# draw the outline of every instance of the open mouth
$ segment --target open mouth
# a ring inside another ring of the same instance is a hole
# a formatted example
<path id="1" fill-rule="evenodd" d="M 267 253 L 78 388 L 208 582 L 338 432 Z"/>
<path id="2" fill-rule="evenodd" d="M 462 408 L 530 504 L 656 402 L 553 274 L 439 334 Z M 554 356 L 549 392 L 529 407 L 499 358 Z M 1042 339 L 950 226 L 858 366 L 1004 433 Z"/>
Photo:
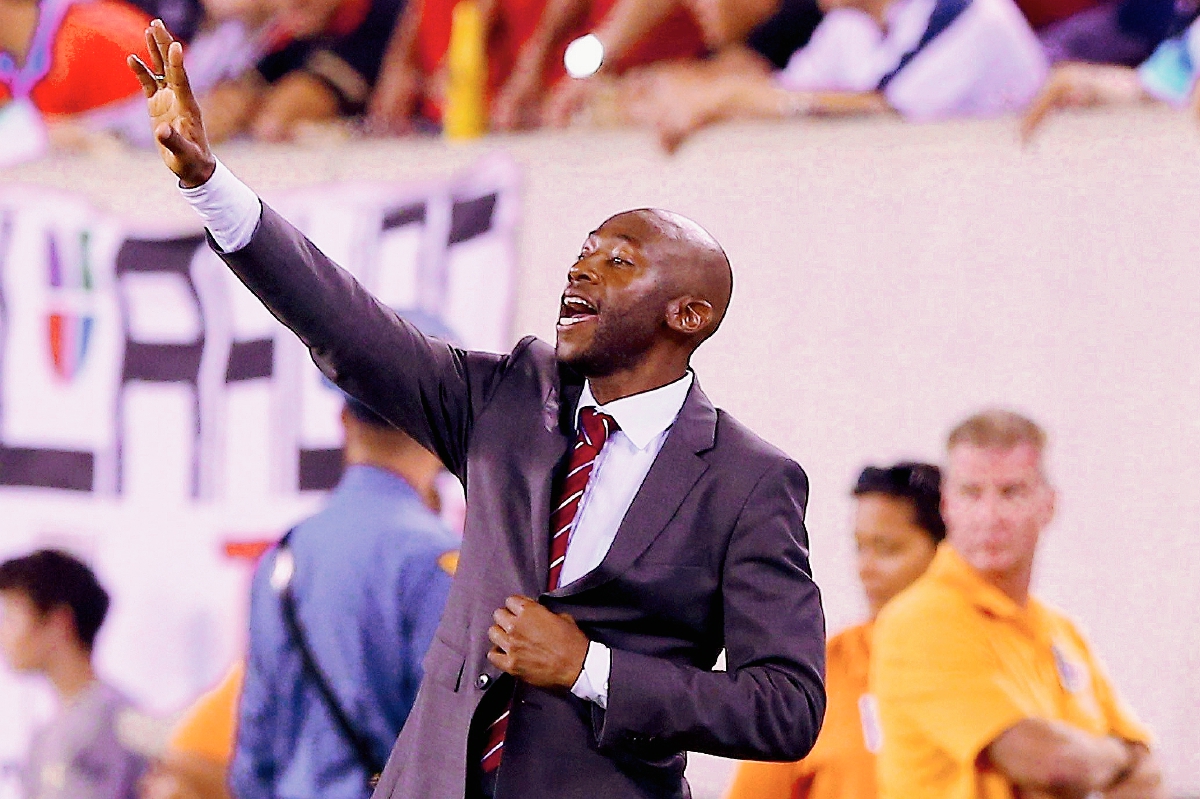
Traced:
<path id="1" fill-rule="evenodd" d="M 593 319 L 597 316 L 597 310 L 591 302 L 581 297 L 574 295 L 563 295 L 558 322 L 558 327 L 569 327 Z"/>

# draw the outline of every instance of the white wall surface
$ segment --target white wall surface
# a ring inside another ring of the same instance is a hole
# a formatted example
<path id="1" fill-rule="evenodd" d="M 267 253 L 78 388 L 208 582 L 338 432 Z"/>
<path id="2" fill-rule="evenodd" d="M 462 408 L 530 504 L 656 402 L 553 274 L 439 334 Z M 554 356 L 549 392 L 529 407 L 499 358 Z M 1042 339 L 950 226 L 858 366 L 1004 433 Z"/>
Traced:
<path id="1" fill-rule="evenodd" d="M 852 623 L 864 612 L 850 556 L 848 488 L 861 465 L 914 457 L 938 460 L 945 434 L 956 421 L 984 405 L 1004 404 L 1032 415 L 1051 433 L 1051 472 L 1061 492 L 1060 511 L 1041 551 L 1036 590 L 1083 622 L 1126 697 L 1155 731 L 1174 793 L 1200 795 L 1200 554 L 1200 285 L 1196 241 L 1200 225 L 1200 132 L 1183 118 L 1164 111 L 1071 116 L 1054 120 L 1034 148 L 1020 148 L 1012 121 L 915 126 L 886 120 L 729 127 L 705 133 L 671 160 L 640 132 L 498 138 L 452 147 L 439 143 L 310 143 L 300 151 L 238 146 L 220 151 L 231 168 L 261 190 L 353 177 L 407 180 L 447 174 L 496 149 L 508 150 L 523 166 L 526 183 L 515 337 L 528 332 L 550 338 L 565 271 L 588 232 L 613 212 L 651 204 L 695 217 L 723 242 L 735 266 L 735 297 L 725 328 L 697 355 L 696 370 L 710 397 L 802 462 L 811 478 L 809 523 L 815 571 L 824 593 L 831 630 Z M 82 192 L 107 211 L 188 223 L 188 212 L 153 157 L 112 151 L 89 159 L 66 158 L 0 173 L 3 182 L 26 182 Z M 718 796 L 729 766 L 705 759 L 695 767 L 697 799 Z"/>

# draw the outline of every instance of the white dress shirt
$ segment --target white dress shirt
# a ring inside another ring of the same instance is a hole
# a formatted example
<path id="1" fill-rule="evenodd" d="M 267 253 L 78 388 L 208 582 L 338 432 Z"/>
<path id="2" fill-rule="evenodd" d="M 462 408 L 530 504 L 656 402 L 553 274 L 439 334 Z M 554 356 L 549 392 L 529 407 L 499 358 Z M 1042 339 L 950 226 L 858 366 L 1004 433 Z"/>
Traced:
<path id="1" fill-rule="evenodd" d="M 682 407 L 694 379 L 690 371 L 678 380 L 663 387 L 599 405 L 591 392 L 590 383 L 585 385 L 574 420 L 578 430 L 580 410 L 591 406 L 615 419 L 620 429 L 611 435 L 599 453 L 571 530 L 559 585 L 566 586 L 596 568 L 608 553 L 622 521 Z M 224 252 L 235 252 L 248 244 L 261 218 L 262 206 L 256 194 L 218 161 L 212 177 L 198 188 L 180 188 L 184 197 L 200 216 L 217 244 Z M 580 676 L 570 690 L 577 696 L 606 708 L 611 659 L 608 647 L 591 641 Z"/>
<path id="2" fill-rule="evenodd" d="M 1048 63 L 1037 38 L 1012 0 L 972 0 L 971 4 L 899 72 L 883 91 L 889 104 L 909 120 L 923 121 L 957 117 L 991 116 L 1022 109 L 1040 88 L 1048 71 Z M 917 45 L 926 30 L 936 0 L 896 0 L 886 8 L 886 32 L 873 18 L 858 9 L 842 8 L 831 10 L 817 27 L 808 45 L 795 53 L 777 79 L 781 86 L 794 91 L 874 92 L 882 78 L 896 68 L 903 56 Z"/>

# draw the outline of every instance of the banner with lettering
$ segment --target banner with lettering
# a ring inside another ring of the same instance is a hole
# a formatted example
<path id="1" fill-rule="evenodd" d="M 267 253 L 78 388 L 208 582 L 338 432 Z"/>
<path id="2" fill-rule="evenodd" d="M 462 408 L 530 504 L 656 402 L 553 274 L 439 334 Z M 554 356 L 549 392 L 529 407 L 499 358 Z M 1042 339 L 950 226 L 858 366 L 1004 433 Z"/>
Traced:
<path id="1" fill-rule="evenodd" d="M 64 547 L 92 563 L 115 600 L 97 649 L 100 671 L 154 712 L 174 711 L 218 677 L 241 649 L 249 559 L 238 559 L 315 509 L 340 474 L 340 395 L 323 380 L 300 343 L 265 311 L 210 250 L 199 225 L 185 232 L 149 234 L 134 221 L 112 219 L 75 197 L 24 187 L 0 188 L 0 558 L 47 546 Z M 266 199 L 386 303 L 400 310 L 418 308 L 442 318 L 469 348 L 499 351 L 509 348 L 519 203 L 516 166 L 507 158 L 494 157 L 449 180 L 414 186 L 354 183 L 312 187 Z M 47 711 L 47 697 L 37 682 L 5 671 L 0 672 L 0 765 L 0 799 L 12 794 L 11 766 L 23 753 L 31 725 Z"/>

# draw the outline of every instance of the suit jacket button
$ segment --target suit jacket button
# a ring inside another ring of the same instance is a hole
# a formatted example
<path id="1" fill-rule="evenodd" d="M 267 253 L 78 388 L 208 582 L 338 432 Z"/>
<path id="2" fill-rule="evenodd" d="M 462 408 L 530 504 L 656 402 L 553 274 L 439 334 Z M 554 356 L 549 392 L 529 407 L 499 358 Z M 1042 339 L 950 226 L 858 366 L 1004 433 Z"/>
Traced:
<path id="1" fill-rule="evenodd" d="M 476 688 L 481 690 L 487 688 L 491 681 L 491 677 L 485 673 L 479 675 L 476 680 L 475 683 Z"/>

